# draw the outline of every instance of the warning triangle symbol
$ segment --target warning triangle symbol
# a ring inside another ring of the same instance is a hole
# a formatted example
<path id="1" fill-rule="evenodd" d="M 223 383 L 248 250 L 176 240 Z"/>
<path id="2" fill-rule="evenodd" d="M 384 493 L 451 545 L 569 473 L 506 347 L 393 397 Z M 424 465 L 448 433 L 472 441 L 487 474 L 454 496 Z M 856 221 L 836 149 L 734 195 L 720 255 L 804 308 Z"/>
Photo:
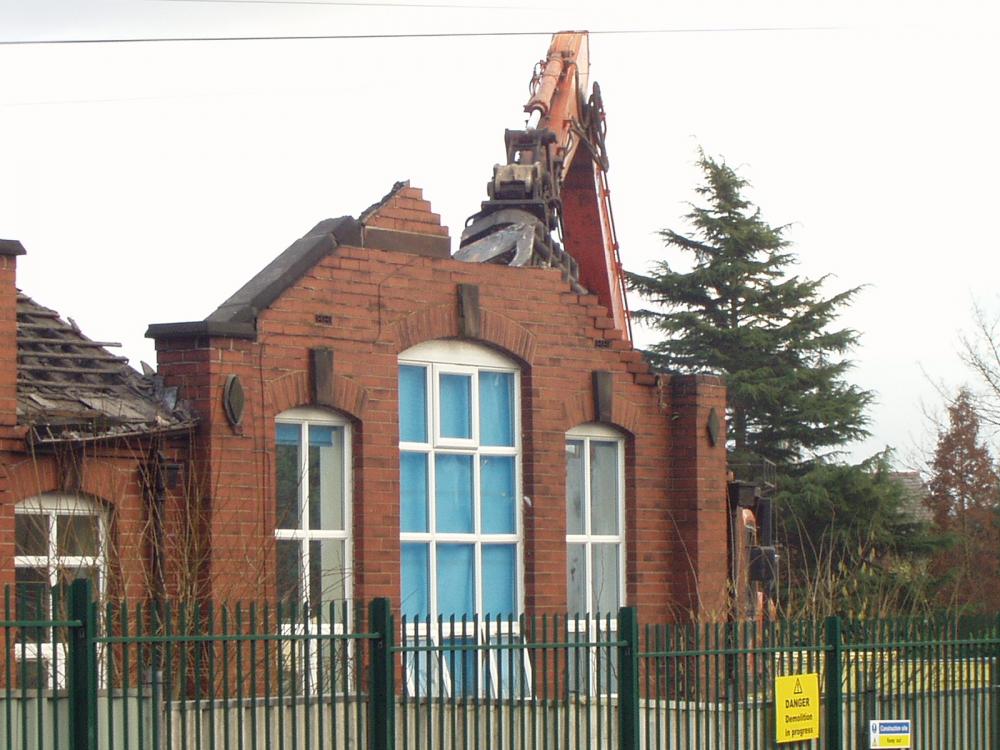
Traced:
<path id="1" fill-rule="evenodd" d="M 803 693 L 803 689 L 801 685 L 800 680 L 797 678 L 795 682 L 793 693 L 797 695 Z"/>

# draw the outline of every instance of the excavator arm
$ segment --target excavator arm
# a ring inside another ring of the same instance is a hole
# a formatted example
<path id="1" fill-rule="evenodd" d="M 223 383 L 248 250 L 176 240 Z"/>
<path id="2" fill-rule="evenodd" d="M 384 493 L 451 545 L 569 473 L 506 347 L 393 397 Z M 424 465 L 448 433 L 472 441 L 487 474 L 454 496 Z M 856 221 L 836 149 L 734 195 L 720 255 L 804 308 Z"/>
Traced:
<path id="1" fill-rule="evenodd" d="M 492 262 L 520 266 L 557 267 L 578 292 L 592 291 L 611 314 L 617 329 L 631 342 L 631 330 L 607 184 L 608 163 L 604 147 L 605 121 L 600 89 L 596 82 L 588 96 L 589 50 L 587 32 L 561 32 L 554 35 L 546 57 L 536 66 L 531 82 L 531 95 L 524 109 L 529 118 L 525 130 L 505 130 L 506 163 L 494 165 L 493 179 L 487 185 L 488 200 L 483 202 L 480 211 L 468 219 L 456 258 L 473 262 Z"/>

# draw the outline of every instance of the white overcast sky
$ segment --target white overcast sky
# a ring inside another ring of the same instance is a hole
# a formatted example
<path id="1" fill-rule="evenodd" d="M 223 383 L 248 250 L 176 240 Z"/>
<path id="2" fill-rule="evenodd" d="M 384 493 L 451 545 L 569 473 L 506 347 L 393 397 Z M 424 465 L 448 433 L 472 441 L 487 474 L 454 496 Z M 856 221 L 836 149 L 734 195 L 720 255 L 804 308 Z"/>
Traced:
<path id="1" fill-rule="evenodd" d="M 19 261 L 19 286 L 37 301 L 73 318 L 91 338 L 122 342 L 126 356 L 155 363 L 151 342 L 142 337 L 148 323 L 201 319 L 278 253 L 322 218 L 358 213 L 402 178 L 421 188 L 457 238 L 466 217 L 477 210 L 494 163 L 503 159 L 503 128 L 521 126 L 530 72 L 556 29 L 675 30 L 671 33 L 592 35 L 591 77 L 602 85 L 607 113 L 612 197 L 624 264 L 640 271 L 664 253 L 655 231 L 678 227 L 699 175 L 693 165 L 698 145 L 739 167 L 769 222 L 790 223 L 801 274 L 830 276 L 828 292 L 868 284 L 842 322 L 863 332 L 853 379 L 876 393 L 869 440 L 852 448 L 852 459 L 893 444 L 905 460 L 931 439 L 920 405 L 940 402 L 929 378 L 955 386 L 969 379 L 957 357 L 957 336 L 969 326 L 974 298 L 999 312 L 996 219 L 1000 151 L 998 10 L 988 2 L 575 2 L 559 0 L 447 0 L 393 4 L 171 0 L 124 1 L 0 0 L 0 40 L 289 35 L 340 35 L 538 31 L 539 35 L 411 39 L 0 45 L 0 237 L 21 240 L 29 253 Z"/>

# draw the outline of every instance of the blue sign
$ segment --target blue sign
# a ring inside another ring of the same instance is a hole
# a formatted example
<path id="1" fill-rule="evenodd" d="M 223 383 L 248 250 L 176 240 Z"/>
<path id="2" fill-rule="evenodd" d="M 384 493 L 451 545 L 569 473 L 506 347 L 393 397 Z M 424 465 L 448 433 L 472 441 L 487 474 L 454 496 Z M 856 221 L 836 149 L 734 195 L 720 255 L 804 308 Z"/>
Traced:
<path id="1" fill-rule="evenodd" d="M 912 729 L 910 720 L 874 720 L 869 722 L 869 748 L 873 749 L 884 748 L 912 748 Z"/>

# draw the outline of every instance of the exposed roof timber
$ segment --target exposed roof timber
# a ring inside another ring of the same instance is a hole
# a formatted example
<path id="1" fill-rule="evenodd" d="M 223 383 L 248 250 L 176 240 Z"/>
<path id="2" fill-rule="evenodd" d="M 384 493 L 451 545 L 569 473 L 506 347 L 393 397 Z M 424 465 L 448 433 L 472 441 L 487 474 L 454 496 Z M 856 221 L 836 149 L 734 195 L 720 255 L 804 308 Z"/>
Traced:
<path id="1" fill-rule="evenodd" d="M 17 423 L 30 427 L 29 440 L 35 443 L 68 442 L 156 434 L 189 428 L 194 419 L 184 406 L 177 404 L 176 389 L 165 388 L 159 378 L 142 376 L 128 365 L 126 358 L 112 354 L 99 343 L 88 339 L 72 321 L 65 322 L 57 312 L 41 306 L 20 292 L 17 298 Z"/>

